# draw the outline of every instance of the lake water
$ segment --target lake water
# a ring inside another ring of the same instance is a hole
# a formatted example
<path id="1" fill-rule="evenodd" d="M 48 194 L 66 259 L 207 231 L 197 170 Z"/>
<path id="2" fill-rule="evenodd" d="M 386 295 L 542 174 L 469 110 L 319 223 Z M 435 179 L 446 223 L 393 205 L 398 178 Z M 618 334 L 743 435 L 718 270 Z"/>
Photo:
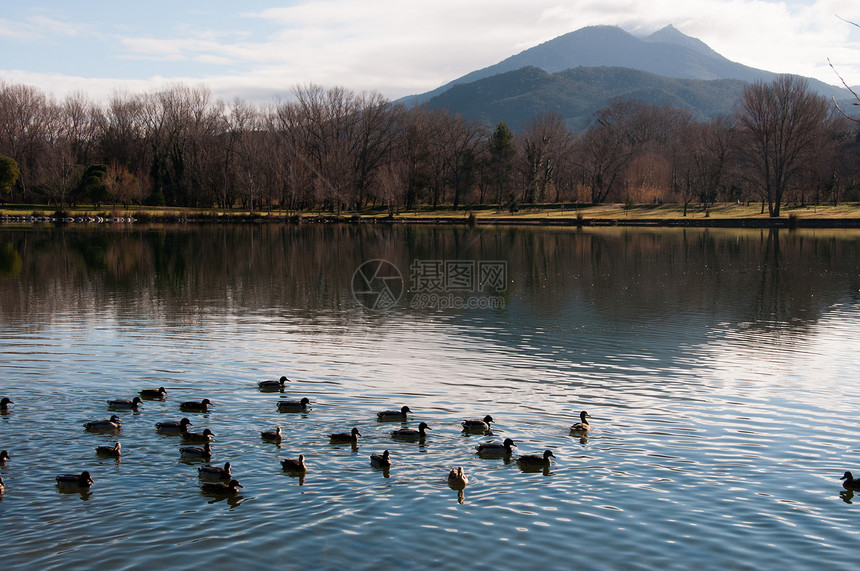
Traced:
<path id="1" fill-rule="evenodd" d="M 860 500 L 842 492 L 839 478 L 846 469 L 860 473 L 858 373 L 860 361 L 860 233 L 853 231 L 477 228 L 418 226 L 319 225 L 14 227 L 0 225 L 0 394 L 15 402 L 0 418 L 0 446 L 13 456 L 0 470 L 7 489 L 0 502 L 3 569 L 291 569 L 476 568 L 621 569 L 785 569 L 846 568 L 856 565 Z M 198 463 L 180 461 L 179 438 L 156 433 L 154 423 L 184 417 L 213 432 L 213 464 L 229 461 L 244 489 L 229 499 L 200 493 Z M 141 388 L 167 388 L 165 401 L 146 401 L 139 412 L 118 412 L 124 423 L 120 436 L 84 432 L 83 422 L 110 417 L 106 399 L 134 397 Z M 523 472 L 513 460 L 477 457 L 476 443 L 510 437 L 518 444 L 513 456 L 552 450 L 557 460 L 548 471 Z M 406 405 L 414 412 L 406 427 L 425 421 L 432 429 L 424 442 L 396 441 L 388 433 L 402 424 L 377 422 L 375 412 Z M 55 475 L 89 470 L 95 482 L 88 493 L 62 493 L 54 483 Z M 494 417 L 493 436 L 462 434 L 462 419 Z M 309 470 L 303 478 L 282 471 L 279 460 L 304 454 Z M 356 446 L 330 444 L 326 434 L 356 428 L 363 434 Z M 582 409 L 590 412 L 593 427 L 586 440 L 568 432 Z M 306 397 L 313 403 L 307 413 L 279 413 L 276 402 Z M 462 493 L 447 486 L 447 472 L 462 465 L 471 481 Z M 262 393 L 256 382 L 285 375 L 292 379 L 283 393 Z M 210 413 L 181 413 L 177 403 L 207 398 L 214 402 Z M 388 449 L 394 464 L 388 472 L 370 467 L 369 455 Z M 122 442 L 122 460 L 96 457 L 95 446 Z M 281 446 L 261 441 L 259 431 L 283 427 Z"/>

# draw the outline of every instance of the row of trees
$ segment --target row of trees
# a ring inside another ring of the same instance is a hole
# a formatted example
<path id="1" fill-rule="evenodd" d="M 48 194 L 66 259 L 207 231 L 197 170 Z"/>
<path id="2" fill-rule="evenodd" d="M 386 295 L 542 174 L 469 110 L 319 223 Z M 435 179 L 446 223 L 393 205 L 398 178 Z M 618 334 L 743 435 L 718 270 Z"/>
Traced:
<path id="1" fill-rule="evenodd" d="M 0 154 L 13 158 L 21 174 L 5 194 L 5 200 L 55 204 L 159 204 L 200 207 L 306 210 L 321 208 L 358 211 L 368 206 L 385 206 L 393 212 L 422 206 L 491 204 L 503 209 L 521 203 L 673 202 L 708 205 L 716 201 L 761 201 L 775 217 L 784 203 L 860 200 L 860 143 L 857 126 L 795 76 L 783 76 L 768 84 L 749 85 L 734 115 L 697 123 L 686 111 L 617 99 L 598 112 L 591 127 L 583 133 L 572 133 L 557 114 L 539 115 L 514 133 L 503 122 L 491 129 L 447 111 L 403 107 L 378 95 L 312 85 L 295 88 L 292 98 L 260 106 L 238 99 L 230 103 L 214 99 L 207 88 L 178 85 L 151 93 L 116 93 L 106 104 L 96 104 L 79 92 L 59 101 L 31 86 L 0 83 Z"/>

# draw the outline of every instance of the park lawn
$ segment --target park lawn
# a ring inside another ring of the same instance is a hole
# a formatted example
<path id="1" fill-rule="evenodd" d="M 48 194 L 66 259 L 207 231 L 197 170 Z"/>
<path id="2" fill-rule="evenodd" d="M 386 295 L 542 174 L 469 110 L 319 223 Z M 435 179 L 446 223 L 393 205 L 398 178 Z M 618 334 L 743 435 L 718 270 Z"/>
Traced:
<path id="1" fill-rule="evenodd" d="M 762 213 L 761 204 L 717 203 L 706 210 L 698 205 L 688 207 L 685 215 L 683 205 L 666 203 L 661 205 L 651 204 L 628 205 L 618 203 L 594 205 L 563 205 L 553 204 L 520 206 L 515 212 L 490 206 L 464 205 L 455 211 L 449 204 L 435 209 L 425 206 L 409 211 L 395 211 L 394 218 L 402 220 L 433 220 L 458 221 L 474 216 L 476 222 L 494 220 L 577 220 L 647 220 L 664 221 L 707 218 L 716 219 L 770 219 L 766 211 Z M 67 210 L 71 216 L 117 216 L 126 215 L 157 218 L 216 219 L 229 219 L 247 217 L 277 219 L 295 215 L 296 211 L 276 210 L 259 210 L 252 214 L 248 210 L 236 209 L 223 210 L 210 208 L 144 207 L 120 208 L 84 206 Z M 800 219 L 860 219 L 860 203 L 847 203 L 838 205 L 783 205 L 780 218 L 796 217 Z M 0 206 L 0 214 L 19 216 L 32 214 L 51 215 L 56 209 L 47 205 L 9 204 Z M 367 208 L 358 212 L 345 210 L 340 213 L 345 221 L 359 216 L 363 219 L 382 219 L 390 216 L 386 208 Z M 328 217 L 335 215 L 331 212 L 313 210 L 300 213 L 304 219 L 312 219 L 320 215 Z"/>

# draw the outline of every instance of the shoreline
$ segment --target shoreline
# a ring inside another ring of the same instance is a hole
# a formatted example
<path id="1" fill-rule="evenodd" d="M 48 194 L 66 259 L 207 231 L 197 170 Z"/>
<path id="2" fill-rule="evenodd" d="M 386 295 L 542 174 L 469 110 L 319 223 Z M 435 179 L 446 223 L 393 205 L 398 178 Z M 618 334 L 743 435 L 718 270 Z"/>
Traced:
<path id="1" fill-rule="evenodd" d="M 574 208 L 552 205 L 530 207 L 520 212 L 500 212 L 492 207 L 466 208 L 455 211 L 450 207 L 392 215 L 380 209 L 346 214 L 321 213 L 222 211 L 211 209 L 169 208 L 93 209 L 76 209 L 70 212 L 47 214 L 50 209 L 42 205 L 8 205 L 0 209 L 0 228 L 9 224 L 115 224 L 150 223 L 325 224 L 418 224 L 472 226 L 620 227 L 743 228 L 860 228 L 860 203 L 835 206 L 799 206 L 783 208 L 783 215 L 773 218 L 760 213 L 755 205 L 718 204 L 706 209 L 688 208 L 685 216 L 678 205 L 639 205 L 635 206 L 613 205 L 592 205 Z"/>

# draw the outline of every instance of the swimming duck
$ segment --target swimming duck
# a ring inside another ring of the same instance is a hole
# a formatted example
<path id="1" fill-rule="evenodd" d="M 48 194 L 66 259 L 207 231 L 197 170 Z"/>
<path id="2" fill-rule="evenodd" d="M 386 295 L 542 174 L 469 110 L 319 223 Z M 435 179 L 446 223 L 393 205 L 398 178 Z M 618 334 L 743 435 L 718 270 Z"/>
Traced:
<path id="1" fill-rule="evenodd" d="M 164 387 L 161 387 L 157 389 L 144 389 L 139 392 L 140 396 L 145 399 L 150 399 L 163 400 L 166 395 L 166 391 Z"/>
<path id="2" fill-rule="evenodd" d="M 466 431 L 484 432 L 490 430 L 490 423 L 494 422 L 494 420 L 490 415 L 486 415 L 483 419 L 467 419 L 462 422 L 463 430 Z"/>
<path id="3" fill-rule="evenodd" d="M 407 417 L 407 413 L 412 413 L 411 409 L 407 406 L 403 406 L 400 410 L 388 410 L 382 411 L 377 413 L 378 420 L 390 420 L 394 421 L 401 420 L 405 420 Z"/>
<path id="4" fill-rule="evenodd" d="M 586 411 L 581 411 L 580 416 L 581 421 L 572 425 L 570 428 L 570 432 L 577 432 L 581 433 L 588 432 L 590 428 L 590 423 L 585 419 L 590 416 Z"/>
<path id="5" fill-rule="evenodd" d="M 277 406 L 279 412 L 299 412 L 306 411 L 310 405 L 310 401 L 306 396 L 299 401 L 291 400 L 282 400 L 278 401 Z"/>
<path id="6" fill-rule="evenodd" d="M 0 479 L 0 495 L 2 495 L 3 494 L 5 490 L 3 480 L 1 476 Z"/>
<path id="7" fill-rule="evenodd" d="M 551 450 L 545 450 L 542 456 L 540 455 L 523 455 L 518 457 L 516 461 L 520 466 L 529 467 L 549 467 L 551 463 L 550 457 L 555 457 Z"/>
<path id="8" fill-rule="evenodd" d="M 95 449 L 98 455 L 113 457 L 117 457 L 117 458 L 121 456 L 121 446 L 120 442 L 116 442 L 114 446 L 99 446 Z"/>
<path id="9" fill-rule="evenodd" d="M 211 402 L 208 398 L 204 398 L 201 402 L 193 401 L 188 401 L 180 403 L 179 407 L 180 411 L 189 412 L 208 412 L 208 407 L 213 406 Z"/>
<path id="10" fill-rule="evenodd" d="M 506 456 L 512 454 L 512 447 L 516 445 L 512 439 L 506 438 L 503 443 L 493 442 L 487 442 L 479 444 L 475 447 L 478 454 L 489 456 L 493 455 L 498 456 Z"/>
<path id="11" fill-rule="evenodd" d="M 9 399 L 10 398 L 4 397 L 0 401 L 0 410 L 5 411 L 9 410 L 8 409 L 8 405 L 10 404 L 14 404 L 14 402 Z"/>
<path id="12" fill-rule="evenodd" d="M 233 479 L 227 484 L 221 483 L 205 483 L 201 484 L 201 491 L 205 493 L 222 495 L 235 494 L 238 492 L 238 488 L 244 488 L 237 480 Z"/>
<path id="13" fill-rule="evenodd" d="M 198 474 L 200 478 L 216 479 L 229 480 L 231 477 L 231 464 L 227 461 L 223 468 L 210 465 L 203 466 L 198 468 Z"/>
<path id="14" fill-rule="evenodd" d="M 421 422 L 418 427 L 418 430 L 406 428 L 392 431 L 390 433 L 393 438 L 410 439 L 422 439 L 426 437 L 426 430 L 432 430 L 425 422 Z"/>
<path id="15" fill-rule="evenodd" d="M 842 484 L 845 489 L 860 490 L 860 479 L 854 479 L 852 472 L 846 471 L 840 479 L 845 481 Z"/>
<path id="16" fill-rule="evenodd" d="M 80 475 L 73 475 L 69 474 L 56 476 L 57 485 L 62 488 L 89 488 L 94 482 L 89 472 L 84 470 Z"/>
<path id="17" fill-rule="evenodd" d="M 451 470 L 448 476 L 448 483 L 449 487 L 456 488 L 460 488 L 465 487 L 468 483 L 468 479 L 465 474 L 462 466 L 458 466 L 458 467 Z"/>
<path id="18" fill-rule="evenodd" d="M 188 425 L 192 425 L 191 421 L 187 418 L 182 418 L 179 422 L 169 421 L 156 423 L 156 428 L 159 432 L 171 434 L 181 434 L 187 432 Z"/>
<path id="19" fill-rule="evenodd" d="M 261 431 L 261 438 L 267 441 L 280 442 L 282 439 L 282 435 L 281 426 L 277 426 L 274 431 Z"/>
<path id="20" fill-rule="evenodd" d="M 282 376 L 279 380 L 265 380 L 258 383 L 259 390 L 266 390 L 270 391 L 277 390 L 282 390 L 285 388 L 285 384 L 290 381 L 286 376 Z"/>
<path id="21" fill-rule="evenodd" d="M 182 442 L 190 444 L 202 444 L 209 443 L 214 435 L 210 429 L 206 428 L 202 433 L 182 432 Z"/>
<path id="22" fill-rule="evenodd" d="M 211 459 L 211 446 L 207 441 L 202 448 L 198 447 L 183 447 L 179 448 L 180 453 L 183 458 L 192 458 Z"/>
<path id="23" fill-rule="evenodd" d="M 138 406 L 143 402 L 139 396 L 135 396 L 133 400 L 108 400 L 107 403 L 109 408 L 114 409 L 124 409 L 137 410 Z"/>
<path id="24" fill-rule="evenodd" d="M 370 461 L 372 466 L 377 467 L 387 468 L 391 467 L 392 463 L 390 459 L 390 455 L 388 450 L 386 450 L 381 454 L 372 454 L 370 457 Z"/>
<path id="25" fill-rule="evenodd" d="M 304 461 L 304 457 L 301 453 L 297 459 L 285 459 L 281 461 L 282 466 L 284 471 L 295 472 L 307 472 L 307 467 Z"/>
<path id="26" fill-rule="evenodd" d="M 8 450 L 4 450 L 0 451 L 0 464 L 5 464 L 6 461 L 11 458 L 7 451 Z"/>
<path id="27" fill-rule="evenodd" d="M 87 431 L 117 431 L 121 429 L 122 421 L 117 415 L 113 415 L 109 418 L 111 419 L 88 422 L 83 425 Z"/>
<path id="28" fill-rule="evenodd" d="M 355 427 L 348 433 L 336 433 L 328 435 L 332 443 L 344 443 L 357 442 L 358 436 L 361 436 L 358 429 Z"/>

